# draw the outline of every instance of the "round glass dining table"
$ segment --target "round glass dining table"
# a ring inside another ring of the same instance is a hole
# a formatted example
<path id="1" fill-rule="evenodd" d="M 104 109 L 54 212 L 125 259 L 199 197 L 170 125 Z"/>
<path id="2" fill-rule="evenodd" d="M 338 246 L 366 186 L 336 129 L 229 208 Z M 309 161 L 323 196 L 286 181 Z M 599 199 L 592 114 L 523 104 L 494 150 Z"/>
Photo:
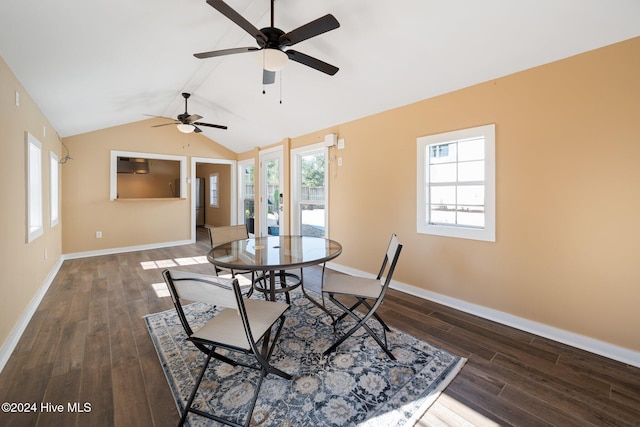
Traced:
<path id="1" fill-rule="evenodd" d="M 269 299 L 275 300 L 277 271 L 284 277 L 284 270 L 291 270 L 313 265 L 322 264 L 339 256 L 342 251 L 342 246 L 336 241 L 324 238 L 292 235 L 268 236 L 237 240 L 215 246 L 207 255 L 208 260 L 214 265 L 226 269 L 264 272 L 269 281 Z M 288 291 L 300 284 L 299 282 L 295 285 L 284 290 Z"/>

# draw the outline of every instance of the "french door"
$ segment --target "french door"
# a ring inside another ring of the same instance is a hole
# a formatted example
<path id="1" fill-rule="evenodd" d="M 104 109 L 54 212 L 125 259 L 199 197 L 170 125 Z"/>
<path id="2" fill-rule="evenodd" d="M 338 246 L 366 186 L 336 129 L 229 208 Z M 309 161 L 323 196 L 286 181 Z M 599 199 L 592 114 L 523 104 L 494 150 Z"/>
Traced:
<path id="1" fill-rule="evenodd" d="M 283 176 L 283 150 L 281 146 L 276 148 L 260 152 L 260 212 L 261 216 L 260 227 L 260 235 L 280 235 L 280 225 L 284 223 L 283 196 L 282 190 Z"/>
<path id="2" fill-rule="evenodd" d="M 329 237 L 328 226 L 328 160 L 328 149 L 322 143 L 292 150 L 291 196 L 291 224 L 292 234 L 317 237 Z"/>

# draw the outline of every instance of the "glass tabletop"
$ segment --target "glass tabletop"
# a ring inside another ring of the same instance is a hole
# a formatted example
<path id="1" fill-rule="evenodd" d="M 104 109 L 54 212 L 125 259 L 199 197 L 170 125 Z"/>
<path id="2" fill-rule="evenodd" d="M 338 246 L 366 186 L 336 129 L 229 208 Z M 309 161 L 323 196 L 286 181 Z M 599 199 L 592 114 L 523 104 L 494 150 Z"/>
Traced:
<path id="1" fill-rule="evenodd" d="M 342 252 L 342 246 L 337 242 L 329 239 L 306 236 L 287 236 L 268 236 L 237 240 L 214 247 L 207 256 L 208 260 L 213 264 L 220 267 L 242 270 L 273 270 L 297 268 L 322 263 L 335 258 Z"/>

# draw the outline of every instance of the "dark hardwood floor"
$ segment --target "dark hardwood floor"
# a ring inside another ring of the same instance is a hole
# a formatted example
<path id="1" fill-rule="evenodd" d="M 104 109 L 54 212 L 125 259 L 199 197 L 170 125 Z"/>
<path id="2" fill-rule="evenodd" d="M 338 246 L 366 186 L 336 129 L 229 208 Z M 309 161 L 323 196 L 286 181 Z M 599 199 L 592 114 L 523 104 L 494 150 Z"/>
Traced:
<path id="1" fill-rule="evenodd" d="M 36 406 L 37 411 L 29 413 L 0 413 L 0 426 L 171 426 L 177 424 L 179 416 L 154 348 L 142 319 L 144 315 L 173 308 L 170 297 L 158 295 L 152 284 L 162 283 L 161 272 L 166 266 L 179 265 L 181 269 L 212 273 L 212 266 L 195 258 L 207 253 L 208 241 L 192 245 L 65 261 L 0 376 L 0 401 Z M 640 426 L 640 369 L 617 362 L 392 290 L 381 308 L 382 315 L 391 325 L 468 359 L 465 367 L 420 421 L 421 426 L 481 426 L 504 425 L 531 426 Z M 305 270 L 305 283 L 318 285 L 320 269 L 314 267 Z M 69 412 L 69 403 L 85 412 Z"/>

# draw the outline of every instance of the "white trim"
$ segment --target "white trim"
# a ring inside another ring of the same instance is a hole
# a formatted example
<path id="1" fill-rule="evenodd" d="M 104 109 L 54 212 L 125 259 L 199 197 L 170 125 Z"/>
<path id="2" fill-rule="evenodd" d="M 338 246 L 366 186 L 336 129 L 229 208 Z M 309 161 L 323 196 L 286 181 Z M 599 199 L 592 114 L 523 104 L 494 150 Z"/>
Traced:
<path id="1" fill-rule="evenodd" d="M 511 327 L 602 356 L 614 360 L 640 368 L 640 352 L 635 351 L 582 335 L 516 316 L 496 310 L 433 292 L 404 283 L 392 280 L 390 287 L 405 293 L 427 300 L 431 301 Z M 329 261 L 327 268 L 347 274 L 375 278 L 375 275 L 338 264 Z"/>
<path id="2" fill-rule="evenodd" d="M 45 279 L 43 283 L 30 302 L 14 327 L 11 331 L 7 338 L 0 347 L 0 371 L 1 373 L 16 347 L 25 330 L 50 286 L 58 273 L 64 259 L 60 257 Z"/>
<path id="3" fill-rule="evenodd" d="M 416 229 L 418 233 L 434 235 L 494 242 L 496 241 L 496 216 L 495 175 L 495 124 L 491 124 L 482 126 L 420 137 L 416 139 L 417 159 Z M 475 228 L 452 225 L 432 224 L 425 221 L 427 211 L 429 182 L 428 171 L 426 167 L 427 155 L 425 148 L 430 145 L 443 143 L 472 138 L 482 136 L 485 140 L 485 177 L 484 181 L 485 193 L 485 224 L 483 228 Z"/>
<path id="4" fill-rule="evenodd" d="M 193 183 L 193 179 L 197 178 L 196 173 L 197 163 L 230 165 L 230 177 L 231 181 L 230 196 L 230 215 L 231 225 L 235 225 L 234 220 L 237 216 L 237 204 L 233 202 L 237 197 L 237 192 L 236 175 L 234 172 L 237 166 L 237 161 L 233 160 L 201 157 L 191 157 L 191 175 L 189 178 L 189 182 L 191 185 L 191 216 L 192 220 L 191 235 L 191 242 L 196 243 L 196 204 L 196 187 Z"/>

